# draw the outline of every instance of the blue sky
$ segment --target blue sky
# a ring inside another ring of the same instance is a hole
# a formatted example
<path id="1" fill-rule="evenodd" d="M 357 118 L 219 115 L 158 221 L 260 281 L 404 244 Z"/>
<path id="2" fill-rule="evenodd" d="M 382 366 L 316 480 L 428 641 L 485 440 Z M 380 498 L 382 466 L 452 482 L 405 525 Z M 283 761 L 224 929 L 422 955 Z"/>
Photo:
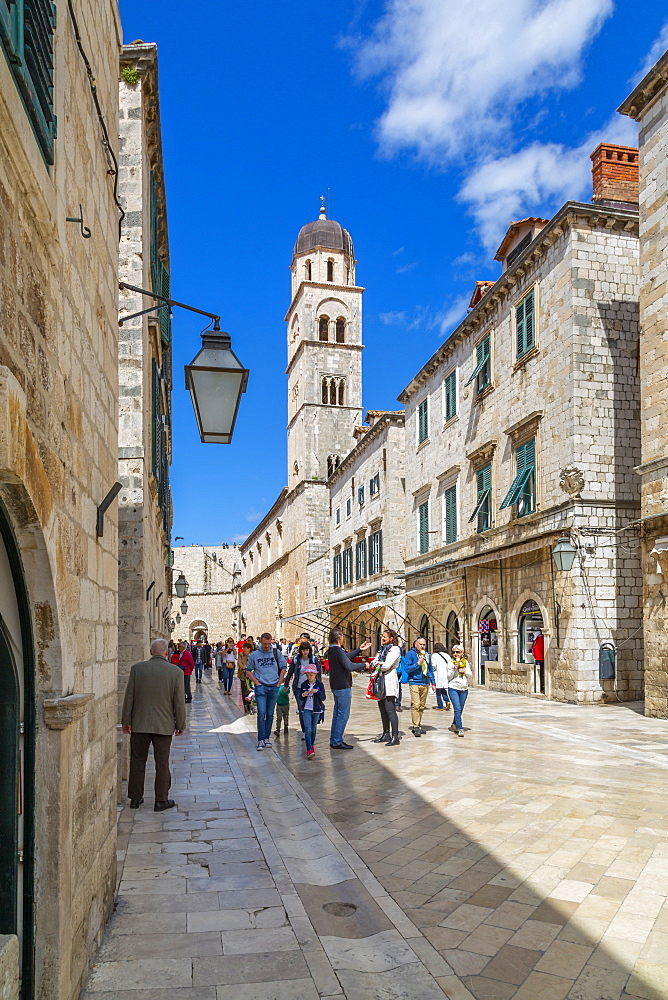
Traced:
<path id="1" fill-rule="evenodd" d="M 319 195 L 330 193 L 330 214 L 351 232 L 358 261 L 357 280 L 364 288 L 364 406 L 397 409 L 396 396 L 462 317 L 475 280 L 498 277 L 495 249 L 510 220 L 532 214 L 552 215 L 567 198 L 590 199 L 590 153 L 601 140 L 634 144 L 634 126 L 614 112 L 642 74 L 668 46 L 668 24 L 664 0 L 505 0 L 340 0 L 336 3 L 260 0 L 248 5 L 205 0 L 120 0 L 125 43 L 139 38 L 159 45 L 160 95 L 171 252 L 172 294 L 178 299 L 220 314 L 239 358 L 252 371 L 231 446 L 200 445 L 181 367 L 198 352 L 201 324 L 190 314 L 174 311 L 174 461 L 171 469 L 175 534 L 187 543 L 215 544 L 244 538 L 286 483 L 286 336 L 283 318 L 289 305 L 291 248 L 301 225 L 318 217 Z"/>

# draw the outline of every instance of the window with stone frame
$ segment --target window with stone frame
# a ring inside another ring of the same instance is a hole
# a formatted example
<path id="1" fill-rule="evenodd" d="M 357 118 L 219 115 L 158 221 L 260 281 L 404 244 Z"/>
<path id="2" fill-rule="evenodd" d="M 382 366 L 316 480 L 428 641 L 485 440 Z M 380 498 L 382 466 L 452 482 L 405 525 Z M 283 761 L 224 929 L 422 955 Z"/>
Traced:
<path id="1" fill-rule="evenodd" d="M 56 19 L 56 5 L 50 0 L 0 0 L 0 42 L 6 54 L 8 67 L 12 75 L 44 160 L 49 165 L 54 164 L 54 147 L 57 130 L 56 116 L 54 112 L 54 38 Z"/>
<path id="2" fill-rule="evenodd" d="M 367 542 L 366 538 L 362 538 L 356 543 L 355 552 L 355 577 L 357 581 L 365 578 L 367 574 Z"/>
<path id="3" fill-rule="evenodd" d="M 420 554 L 426 554 L 429 550 L 429 501 L 426 500 L 418 506 L 418 550 Z"/>
<path id="4" fill-rule="evenodd" d="M 349 584 L 353 582 L 353 551 L 351 546 L 343 550 L 343 585 Z"/>
<path id="5" fill-rule="evenodd" d="M 476 394 L 479 394 L 491 384 L 491 338 L 488 334 L 476 347 L 476 363 L 472 374 L 465 384 L 467 386 L 475 381 L 476 385 Z"/>
<path id="6" fill-rule="evenodd" d="M 457 541 L 458 533 L 457 484 L 454 483 L 444 491 L 443 498 L 443 541 L 446 545 Z"/>
<path id="7" fill-rule="evenodd" d="M 370 497 L 374 497 L 379 493 L 380 489 L 380 474 L 376 473 L 373 477 L 370 478 L 369 485 L 369 493 Z"/>
<path id="8" fill-rule="evenodd" d="M 369 575 L 374 575 L 382 572 L 383 566 L 383 555 L 382 530 L 377 530 L 371 534 L 368 544 Z"/>
<path id="9" fill-rule="evenodd" d="M 332 282 L 334 281 L 334 262 L 331 258 L 327 260 L 327 281 Z"/>
<path id="10" fill-rule="evenodd" d="M 319 340 L 322 342 L 328 342 L 329 338 L 329 317 L 325 315 L 321 315 L 318 320 Z"/>
<path id="11" fill-rule="evenodd" d="M 335 514 L 335 521 L 336 525 L 340 525 L 341 519 L 341 511 L 340 507 L 337 507 Z"/>
<path id="12" fill-rule="evenodd" d="M 447 375 L 444 381 L 444 422 L 451 420 L 457 413 L 457 370 L 455 369 Z"/>
<path id="13" fill-rule="evenodd" d="M 535 346 L 535 319 L 534 290 L 532 289 L 515 308 L 516 359 L 519 360 Z"/>
<path id="14" fill-rule="evenodd" d="M 488 530 L 492 525 L 492 501 L 491 497 L 492 477 L 492 465 L 489 463 L 476 471 L 476 505 L 468 523 L 477 522 L 477 530 L 479 534 Z"/>
<path id="15" fill-rule="evenodd" d="M 417 413 L 417 434 L 418 444 L 420 444 L 429 438 L 429 424 L 428 401 L 428 397 L 425 397 L 418 406 Z"/>
<path id="16" fill-rule="evenodd" d="M 338 317 L 336 320 L 336 343 L 342 344 L 345 343 L 345 331 L 346 323 L 344 317 Z"/>
<path id="17" fill-rule="evenodd" d="M 516 506 L 516 516 L 520 518 L 534 512 L 536 508 L 536 458 L 535 439 L 532 439 L 516 447 L 514 451 L 515 461 L 515 477 L 508 492 L 501 505 L 501 510 L 511 506 Z"/>
<path id="18" fill-rule="evenodd" d="M 342 557 L 340 553 L 334 554 L 333 563 L 333 583 L 334 589 L 340 588 L 342 581 Z"/>

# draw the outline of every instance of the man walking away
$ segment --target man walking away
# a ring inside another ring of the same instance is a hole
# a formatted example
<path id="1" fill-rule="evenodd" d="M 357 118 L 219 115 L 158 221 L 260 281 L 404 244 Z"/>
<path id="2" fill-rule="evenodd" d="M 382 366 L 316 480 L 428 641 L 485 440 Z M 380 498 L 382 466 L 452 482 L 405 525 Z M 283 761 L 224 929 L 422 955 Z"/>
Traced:
<path id="1" fill-rule="evenodd" d="M 370 648 L 370 642 L 363 643 L 360 648 L 347 654 L 343 648 L 343 633 L 338 629 L 332 629 L 329 635 L 330 645 L 326 655 L 329 665 L 329 681 L 334 701 L 330 737 L 330 747 L 334 749 L 353 749 L 352 745 L 346 743 L 343 739 L 351 708 L 353 680 L 351 662 L 365 650 Z"/>
<path id="2" fill-rule="evenodd" d="M 182 735 L 186 722 L 183 673 L 179 667 L 167 661 L 168 642 L 163 639 L 155 639 L 150 646 L 151 659 L 133 664 L 125 693 L 122 712 L 122 731 L 131 736 L 131 751 L 128 790 L 131 808 L 138 808 L 143 802 L 146 763 L 149 749 L 152 743 L 155 762 L 155 798 L 154 811 L 159 812 L 174 807 L 176 803 L 168 797 L 171 780 L 169 758 L 173 734 Z"/>
<path id="3" fill-rule="evenodd" d="M 191 652 L 193 658 L 195 671 L 196 684 L 202 683 L 202 676 L 205 663 L 205 657 L 201 641 L 198 641 Z"/>
<path id="4" fill-rule="evenodd" d="M 247 676 L 255 686 L 255 698 L 257 709 L 258 752 L 271 747 L 269 739 L 280 685 L 283 683 L 287 665 L 281 653 L 273 647 L 271 633 L 265 632 L 260 636 L 260 648 L 253 651 L 248 658 L 246 669 Z"/>

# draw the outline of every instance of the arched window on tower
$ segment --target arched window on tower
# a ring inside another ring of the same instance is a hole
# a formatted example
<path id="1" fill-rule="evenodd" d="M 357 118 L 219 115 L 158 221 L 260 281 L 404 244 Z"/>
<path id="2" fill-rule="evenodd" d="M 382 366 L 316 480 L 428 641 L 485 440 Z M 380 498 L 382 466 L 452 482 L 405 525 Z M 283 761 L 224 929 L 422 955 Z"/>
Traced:
<path id="1" fill-rule="evenodd" d="M 339 317 L 336 321 L 336 342 L 341 344 L 345 343 L 345 318 Z"/>
<path id="2" fill-rule="evenodd" d="M 331 258 L 327 260 L 327 281 L 334 281 L 334 262 Z"/>
<path id="3" fill-rule="evenodd" d="M 321 385 L 321 400 L 323 404 L 327 404 L 329 400 L 328 383 L 328 379 L 324 378 L 323 377 Z"/>
<path id="4" fill-rule="evenodd" d="M 323 342 L 327 342 L 329 338 L 329 316 L 322 315 L 319 319 L 319 340 Z"/>
<path id="5" fill-rule="evenodd" d="M 338 468 L 340 463 L 340 459 L 338 455 L 330 455 L 327 459 L 327 478 L 331 477 L 334 471 Z"/>
<path id="6" fill-rule="evenodd" d="M 308 282 L 312 280 L 312 265 L 310 260 L 306 260 L 305 265 L 305 278 Z"/>
<path id="7" fill-rule="evenodd" d="M 295 461 L 293 465 L 293 482 L 295 485 L 298 481 L 299 475 L 299 467 L 297 462 Z"/>
<path id="8" fill-rule="evenodd" d="M 343 406 L 345 399 L 344 395 L 345 383 L 343 379 L 340 379 L 338 386 L 338 405 Z"/>
<path id="9" fill-rule="evenodd" d="M 330 404 L 336 405 L 337 401 L 337 384 L 335 379 L 330 379 Z"/>

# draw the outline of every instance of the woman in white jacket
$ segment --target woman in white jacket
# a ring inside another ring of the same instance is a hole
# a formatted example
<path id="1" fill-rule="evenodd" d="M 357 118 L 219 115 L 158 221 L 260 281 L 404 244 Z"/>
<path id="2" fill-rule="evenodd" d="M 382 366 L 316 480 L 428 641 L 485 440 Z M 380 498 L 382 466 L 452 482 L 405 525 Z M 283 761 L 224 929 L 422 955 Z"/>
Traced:
<path id="1" fill-rule="evenodd" d="M 386 628 L 383 632 L 381 638 L 383 644 L 371 664 L 371 669 L 379 671 L 383 675 L 385 682 L 385 697 L 378 702 L 383 728 L 383 733 L 372 742 L 379 743 L 384 743 L 388 746 L 399 746 L 398 727 L 398 717 L 396 709 L 396 702 L 399 692 L 399 680 L 397 672 L 401 656 L 400 642 L 398 634 L 390 628 Z"/>
<path id="2" fill-rule="evenodd" d="M 472 672 L 461 645 L 454 645 L 452 652 L 453 663 L 448 672 L 448 692 L 453 706 L 454 714 L 453 722 L 449 728 L 460 737 L 464 737 L 464 731 L 462 723 L 462 713 L 468 694 L 469 681 L 472 680 Z"/>
<path id="3" fill-rule="evenodd" d="M 432 666 L 435 678 L 435 691 L 437 702 L 436 709 L 450 711 L 451 705 L 448 694 L 449 672 L 449 668 L 452 667 L 452 660 L 445 647 L 442 643 L 436 643 L 431 656 Z"/>

